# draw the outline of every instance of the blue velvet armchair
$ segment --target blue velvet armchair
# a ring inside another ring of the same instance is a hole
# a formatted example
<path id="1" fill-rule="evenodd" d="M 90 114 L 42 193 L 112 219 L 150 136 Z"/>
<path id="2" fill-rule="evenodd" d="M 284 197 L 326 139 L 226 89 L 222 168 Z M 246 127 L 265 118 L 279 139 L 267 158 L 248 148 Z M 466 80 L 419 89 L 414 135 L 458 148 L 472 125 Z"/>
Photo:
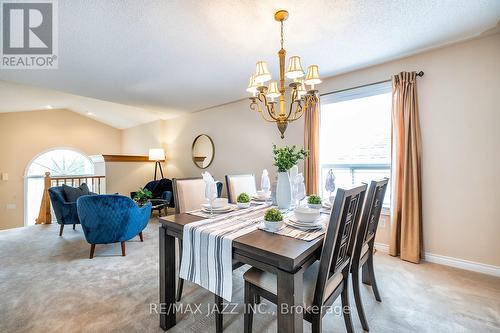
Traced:
<path id="1" fill-rule="evenodd" d="M 97 196 L 83 196 L 77 199 L 77 206 L 78 216 L 87 242 L 91 244 L 90 259 L 93 258 L 96 244 L 104 244 L 121 242 L 122 256 L 125 256 L 125 242 L 138 235 L 143 242 L 143 237 L 142 232 L 147 225 L 151 214 L 151 204 L 149 203 L 139 208 L 133 200 L 125 196 L 119 195 L 99 195 Z"/>
<path id="2" fill-rule="evenodd" d="M 49 195 L 55 215 L 56 215 L 57 222 L 60 226 L 59 236 L 62 236 L 64 225 L 73 225 L 73 229 L 75 229 L 76 224 L 80 224 L 77 212 L 77 207 L 76 202 L 67 202 L 62 185 L 57 187 L 52 187 L 48 189 Z"/>

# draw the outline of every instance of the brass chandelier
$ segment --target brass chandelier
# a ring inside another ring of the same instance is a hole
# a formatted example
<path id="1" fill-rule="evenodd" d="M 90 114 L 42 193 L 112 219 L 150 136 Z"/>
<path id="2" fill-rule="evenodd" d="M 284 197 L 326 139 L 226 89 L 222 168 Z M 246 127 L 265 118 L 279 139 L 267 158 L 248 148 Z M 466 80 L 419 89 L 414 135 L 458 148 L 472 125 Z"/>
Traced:
<path id="1" fill-rule="evenodd" d="M 289 58 L 289 64 L 285 73 L 285 62 L 286 52 L 283 46 L 284 42 L 283 23 L 288 17 L 288 12 L 285 10 L 279 10 L 274 15 L 275 20 L 280 22 L 281 30 L 281 48 L 278 53 L 280 72 L 280 82 L 279 89 L 276 81 L 271 81 L 271 76 L 266 61 L 258 61 L 256 64 L 256 72 L 250 77 L 249 84 L 246 90 L 252 94 L 250 106 L 251 110 L 259 112 L 265 121 L 276 123 L 283 139 L 288 123 L 298 120 L 304 113 L 313 108 L 319 103 L 319 95 L 314 86 L 322 82 L 319 75 L 319 70 L 317 65 L 309 65 L 306 77 L 301 65 L 301 60 L 299 56 L 293 56 Z M 285 101 L 285 76 L 289 79 L 294 80 L 288 85 L 291 89 L 290 96 L 290 103 L 287 111 Z M 276 103 L 275 98 L 279 98 L 279 111 L 276 110 Z M 270 81 L 268 86 L 264 85 Z M 305 90 L 308 84 L 309 89 Z M 262 112 L 265 107 L 266 112 Z"/>

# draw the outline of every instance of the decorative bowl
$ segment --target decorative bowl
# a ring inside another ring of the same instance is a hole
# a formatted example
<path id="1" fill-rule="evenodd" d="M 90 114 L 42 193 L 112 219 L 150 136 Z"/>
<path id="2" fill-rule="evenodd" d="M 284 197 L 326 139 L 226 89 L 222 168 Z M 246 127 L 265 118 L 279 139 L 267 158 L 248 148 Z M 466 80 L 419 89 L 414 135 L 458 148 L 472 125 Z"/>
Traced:
<path id="1" fill-rule="evenodd" d="M 322 204 L 309 204 L 308 202 L 308 207 L 312 209 L 320 210 L 322 208 Z"/>
<path id="2" fill-rule="evenodd" d="M 237 207 L 241 209 L 245 208 L 249 208 L 251 204 L 250 202 L 245 203 L 237 202 Z"/>
<path id="3" fill-rule="evenodd" d="M 308 207 L 299 207 L 294 210 L 294 214 L 298 221 L 308 223 L 316 221 L 320 216 L 320 212 L 319 209 L 315 209 Z"/>
<path id="4" fill-rule="evenodd" d="M 268 221 L 264 220 L 265 228 L 270 231 L 274 232 L 280 229 L 283 224 L 283 220 L 279 221 Z"/>

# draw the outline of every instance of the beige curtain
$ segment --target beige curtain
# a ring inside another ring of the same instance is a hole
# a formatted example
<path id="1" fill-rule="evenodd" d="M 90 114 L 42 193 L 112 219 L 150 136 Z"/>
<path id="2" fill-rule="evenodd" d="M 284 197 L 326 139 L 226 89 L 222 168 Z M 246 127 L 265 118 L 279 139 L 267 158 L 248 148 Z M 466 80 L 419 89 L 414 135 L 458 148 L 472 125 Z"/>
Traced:
<path id="1" fill-rule="evenodd" d="M 416 263 L 420 261 L 422 250 L 422 182 L 421 177 L 422 169 L 421 165 L 422 153 L 417 97 L 416 72 L 402 72 L 392 77 L 392 174 L 391 231 L 391 237 L 389 251 L 390 255 L 399 256 L 404 260 Z"/>
<path id="2" fill-rule="evenodd" d="M 304 170 L 306 190 L 307 194 L 319 194 L 319 176 L 320 172 L 319 161 L 319 153 L 320 109 L 320 101 L 319 97 L 314 107 L 310 108 L 305 112 L 304 131 L 304 148 L 309 151 L 309 155 L 305 160 Z"/>

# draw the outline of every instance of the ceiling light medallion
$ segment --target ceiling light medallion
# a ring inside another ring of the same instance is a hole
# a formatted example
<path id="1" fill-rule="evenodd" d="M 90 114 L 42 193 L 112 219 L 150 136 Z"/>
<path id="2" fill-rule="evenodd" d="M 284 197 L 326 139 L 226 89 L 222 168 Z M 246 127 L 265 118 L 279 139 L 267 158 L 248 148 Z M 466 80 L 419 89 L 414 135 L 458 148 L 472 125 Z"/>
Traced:
<path id="1" fill-rule="evenodd" d="M 307 110 L 314 108 L 319 101 L 318 92 L 315 88 L 316 85 L 322 82 L 319 75 L 319 70 L 317 65 L 309 65 L 305 79 L 303 78 L 305 74 L 301 64 L 301 59 L 298 55 L 290 57 L 286 73 L 285 70 L 285 62 L 286 52 L 283 47 L 284 42 L 283 23 L 288 17 L 288 12 L 285 10 L 279 10 L 274 15 L 275 20 L 280 22 L 281 30 L 281 48 L 278 53 L 280 69 L 280 76 L 279 87 L 277 82 L 271 80 L 271 74 L 265 61 L 258 61 L 256 64 L 256 71 L 250 78 L 246 91 L 252 93 L 250 108 L 260 113 L 264 120 L 276 123 L 283 139 L 288 123 L 298 120 Z M 291 89 L 290 94 L 291 98 L 287 112 L 285 102 L 285 76 L 293 81 L 288 85 Z M 279 98 L 279 111 L 276 110 L 276 103 L 275 98 Z M 267 86 L 265 85 L 268 81 L 272 81 Z M 263 112 L 264 107 L 268 113 Z M 306 85 L 310 87 L 306 91 Z"/>

